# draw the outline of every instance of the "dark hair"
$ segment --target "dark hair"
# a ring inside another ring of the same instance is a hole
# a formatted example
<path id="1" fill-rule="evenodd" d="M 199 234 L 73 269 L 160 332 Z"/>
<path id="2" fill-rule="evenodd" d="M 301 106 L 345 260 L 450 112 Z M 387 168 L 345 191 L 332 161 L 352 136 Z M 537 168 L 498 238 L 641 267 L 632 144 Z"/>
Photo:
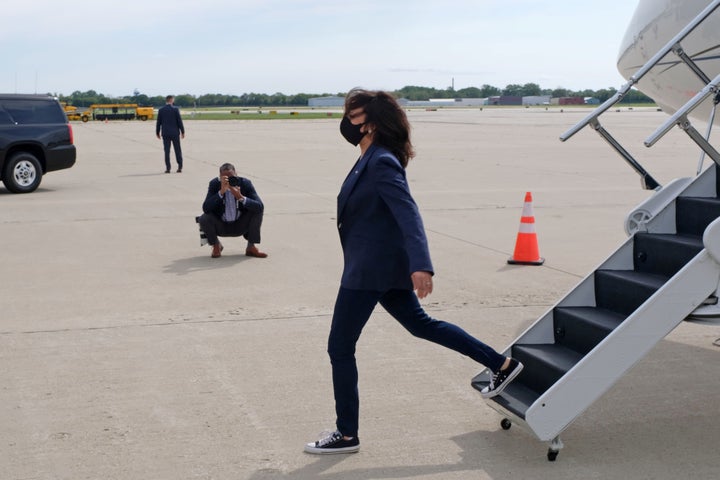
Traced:
<path id="1" fill-rule="evenodd" d="M 228 163 L 224 163 L 219 167 L 219 171 L 221 172 L 225 170 L 235 170 L 235 168 L 232 164 Z"/>
<path id="2" fill-rule="evenodd" d="M 174 97 L 173 95 L 167 95 L 166 97 L 166 101 L 169 101 L 175 98 Z"/>
<path id="3" fill-rule="evenodd" d="M 344 111 L 346 116 L 352 109 L 363 108 L 366 115 L 366 123 L 374 124 L 374 141 L 390 150 L 398 159 L 403 167 L 406 168 L 410 159 L 415 155 L 410 139 L 410 125 L 404 111 L 393 96 L 383 91 L 371 91 L 358 88 L 354 88 L 346 95 Z"/>

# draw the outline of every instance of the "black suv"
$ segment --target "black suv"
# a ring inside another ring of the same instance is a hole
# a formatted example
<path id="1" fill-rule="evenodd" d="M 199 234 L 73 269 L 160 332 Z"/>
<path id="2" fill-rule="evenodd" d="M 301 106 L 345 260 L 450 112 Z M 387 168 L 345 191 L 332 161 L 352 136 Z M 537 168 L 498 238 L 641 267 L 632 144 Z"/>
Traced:
<path id="1" fill-rule="evenodd" d="M 0 178 L 8 190 L 14 193 L 30 193 L 39 187 L 43 174 L 51 171 L 69 168 L 75 164 L 76 156 L 72 128 L 63 109 L 57 100 L 51 96 L 38 95 L 0 94 Z"/>

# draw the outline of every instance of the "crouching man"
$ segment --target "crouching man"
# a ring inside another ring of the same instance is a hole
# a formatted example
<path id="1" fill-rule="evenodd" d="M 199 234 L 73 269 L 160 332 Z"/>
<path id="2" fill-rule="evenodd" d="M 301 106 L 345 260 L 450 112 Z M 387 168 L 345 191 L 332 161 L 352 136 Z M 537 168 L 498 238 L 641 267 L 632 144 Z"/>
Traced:
<path id="1" fill-rule="evenodd" d="M 247 240 L 246 255 L 251 257 L 264 258 L 268 255 L 258 250 L 256 244 L 260 243 L 261 237 L 260 233 L 263 216 L 264 206 L 251 181 L 245 178 L 236 176 L 235 167 L 228 162 L 219 167 L 219 177 L 212 179 L 209 183 L 207 195 L 203 204 L 203 214 L 198 219 L 201 229 L 205 232 L 208 242 L 212 248 L 211 258 L 219 258 L 224 247 L 217 237 L 236 237 L 243 236 Z"/>

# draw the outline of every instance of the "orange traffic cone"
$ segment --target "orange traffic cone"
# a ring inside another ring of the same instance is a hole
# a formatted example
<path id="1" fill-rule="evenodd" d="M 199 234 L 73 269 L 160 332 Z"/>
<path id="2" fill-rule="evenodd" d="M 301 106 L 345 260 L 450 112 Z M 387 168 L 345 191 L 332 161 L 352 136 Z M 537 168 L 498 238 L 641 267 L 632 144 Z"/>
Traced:
<path id="1" fill-rule="evenodd" d="M 534 222 L 534 218 L 532 208 L 532 196 L 530 192 L 526 192 L 519 231 L 518 233 L 513 257 L 506 262 L 512 264 L 535 265 L 542 265 L 545 259 L 540 257 Z"/>

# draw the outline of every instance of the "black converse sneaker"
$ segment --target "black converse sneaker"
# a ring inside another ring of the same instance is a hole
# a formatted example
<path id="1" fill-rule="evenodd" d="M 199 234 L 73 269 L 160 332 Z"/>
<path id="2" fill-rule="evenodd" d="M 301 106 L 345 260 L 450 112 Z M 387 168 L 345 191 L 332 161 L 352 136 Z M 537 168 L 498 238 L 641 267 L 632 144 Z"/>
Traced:
<path id="1" fill-rule="evenodd" d="M 348 440 L 345 439 L 342 433 L 337 430 L 328 434 L 319 440 L 305 445 L 304 451 L 313 454 L 330 454 L 355 453 L 359 451 L 360 447 L 358 437 L 354 437 Z"/>
<path id="2" fill-rule="evenodd" d="M 481 396 L 486 399 L 499 395 L 502 391 L 523 369 L 523 364 L 516 360 L 511 358 L 510 363 L 507 368 L 499 370 L 493 375 L 489 385 L 481 390 Z"/>

